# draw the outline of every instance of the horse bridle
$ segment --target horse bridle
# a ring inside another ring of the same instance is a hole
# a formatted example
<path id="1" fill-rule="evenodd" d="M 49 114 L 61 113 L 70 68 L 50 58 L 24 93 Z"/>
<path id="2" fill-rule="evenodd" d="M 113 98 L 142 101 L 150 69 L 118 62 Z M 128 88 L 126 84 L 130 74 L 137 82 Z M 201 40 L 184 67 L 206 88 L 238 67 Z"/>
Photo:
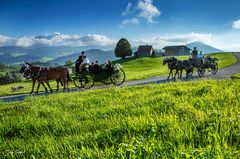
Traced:
<path id="1" fill-rule="evenodd" d="M 24 72 L 24 77 L 27 70 L 28 72 L 28 69 L 31 73 L 31 69 L 28 64 L 24 63 L 22 64 L 25 66 L 24 70 L 23 74 Z M 29 74 L 29 75 L 24 78 L 31 78 L 31 74 Z"/>

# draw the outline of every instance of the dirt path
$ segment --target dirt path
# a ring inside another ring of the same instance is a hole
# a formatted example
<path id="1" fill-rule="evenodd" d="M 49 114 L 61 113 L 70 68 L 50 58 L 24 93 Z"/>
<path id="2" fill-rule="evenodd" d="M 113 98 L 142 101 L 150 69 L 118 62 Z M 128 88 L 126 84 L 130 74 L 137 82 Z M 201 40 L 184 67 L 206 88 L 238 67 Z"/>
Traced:
<path id="1" fill-rule="evenodd" d="M 200 79 L 195 71 L 194 75 L 189 79 L 183 78 L 183 80 L 197 80 L 216 79 L 223 79 L 230 78 L 233 74 L 240 73 L 240 52 L 233 53 L 238 60 L 234 65 L 229 66 L 222 69 L 219 69 L 218 73 L 215 75 L 210 74 L 212 73 L 206 72 L 206 74 L 201 78 Z M 141 80 L 129 81 L 125 82 L 121 87 L 127 86 L 140 85 L 152 83 L 161 83 L 170 82 L 168 81 L 167 81 L 165 76 L 160 76 L 158 77 L 153 77 L 146 79 Z M 25 99 L 26 97 L 37 96 L 47 95 L 56 93 L 58 92 L 53 92 L 55 93 L 42 93 L 30 95 L 31 94 L 14 95 L 12 96 L 0 97 L 0 100 L 4 101 L 4 102 L 21 101 Z M 112 85 L 100 85 L 93 88 L 94 89 L 100 89 L 105 88 L 112 87 Z M 72 92 L 80 91 L 84 91 L 84 89 L 79 89 L 75 88 L 70 90 Z"/>

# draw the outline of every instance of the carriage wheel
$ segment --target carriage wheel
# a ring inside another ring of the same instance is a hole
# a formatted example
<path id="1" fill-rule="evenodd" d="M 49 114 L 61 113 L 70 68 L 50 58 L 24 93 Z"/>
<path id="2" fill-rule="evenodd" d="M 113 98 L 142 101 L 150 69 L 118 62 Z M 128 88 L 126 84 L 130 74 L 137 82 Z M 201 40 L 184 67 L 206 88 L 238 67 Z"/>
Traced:
<path id="1" fill-rule="evenodd" d="M 89 89 L 94 86 L 94 80 L 92 76 L 93 75 L 87 74 L 85 75 L 83 75 L 80 80 L 81 84 L 81 86 L 85 88 L 85 89 Z"/>
<path id="2" fill-rule="evenodd" d="M 81 79 L 80 74 L 76 74 L 76 75 L 73 80 L 74 85 L 79 88 L 82 88 L 81 82 L 82 78 Z"/>
<path id="3" fill-rule="evenodd" d="M 214 76 L 218 71 L 218 64 L 215 62 L 214 61 L 211 65 L 211 71 Z"/>
<path id="4" fill-rule="evenodd" d="M 112 81 L 114 85 L 118 86 L 122 84 L 123 84 L 123 83 L 125 80 L 125 72 L 121 69 L 119 70 L 114 70 L 112 77 Z"/>
<path id="5" fill-rule="evenodd" d="M 198 69 L 198 73 L 199 77 L 203 77 L 205 72 L 205 69 L 203 67 L 199 67 Z"/>

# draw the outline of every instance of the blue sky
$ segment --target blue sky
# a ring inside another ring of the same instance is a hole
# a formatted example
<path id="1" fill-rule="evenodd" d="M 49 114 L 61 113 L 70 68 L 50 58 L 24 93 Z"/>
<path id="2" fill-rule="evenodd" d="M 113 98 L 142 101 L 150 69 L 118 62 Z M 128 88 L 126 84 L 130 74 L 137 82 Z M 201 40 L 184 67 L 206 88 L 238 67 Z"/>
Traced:
<path id="1" fill-rule="evenodd" d="M 178 44 L 199 40 L 224 49 L 240 49 L 239 39 L 240 35 L 240 14 L 239 10 L 240 0 L 20 0 L 0 0 L 0 45 L 21 44 L 28 46 L 38 43 L 39 39 L 33 39 L 37 35 L 50 35 L 58 31 L 58 40 L 46 41 L 50 39 L 45 39 L 44 44 L 53 45 L 95 45 L 99 42 L 103 43 L 100 45 L 113 45 L 119 38 L 124 37 L 128 38 L 134 45 L 149 43 L 161 47 L 165 45 Z M 64 43 L 64 38 L 67 39 L 67 43 Z M 63 40 L 60 44 L 55 41 L 57 41 Z"/>

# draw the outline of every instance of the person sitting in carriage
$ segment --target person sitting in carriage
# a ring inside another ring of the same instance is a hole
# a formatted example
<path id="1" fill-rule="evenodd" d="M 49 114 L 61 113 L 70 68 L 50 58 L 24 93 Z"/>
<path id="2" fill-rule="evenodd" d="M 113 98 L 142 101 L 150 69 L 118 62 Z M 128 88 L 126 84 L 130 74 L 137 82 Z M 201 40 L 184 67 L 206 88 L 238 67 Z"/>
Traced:
<path id="1" fill-rule="evenodd" d="M 100 72 L 102 68 L 99 66 L 99 62 L 97 61 L 96 60 L 94 64 L 93 62 L 92 68 L 91 68 L 94 73 L 99 73 Z"/>
<path id="2" fill-rule="evenodd" d="M 205 60 L 204 61 L 204 56 L 201 50 L 200 53 L 198 54 L 198 58 L 203 64 Z"/>
<path id="3" fill-rule="evenodd" d="M 194 49 L 191 53 L 192 59 L 198 59 L 198 51 L 196 47 L 194 47 Z"/>
<path id="4" fill-rule="evenodd" d="M 105 63 L 104 68 L 108 74 L 111 74 L 112 73 L 114 69 L 113 70 L 113 66 L 110 60 L 107 60 Z"/>
<path id="5" fill-rule="evenodd" d="M 82 51 L 80 56 L 78 58 L 75 63 L 76 72 L 79 73 L 80 69 L 80 65 L 81 65 L 83 61 L 83 56 L 86 54 L 84 53 L 86 52 Z"/>
<path id="6" fill-rule="evenodd" d="M 85 68 L 85 66 L 90 64 L 90 61 L 86 56 L 85 54 L 82 59 L 83 59 L 82 63 L 80 64 L 80 68 L 79 72 L 82 73 L 84 68 Z"/>

